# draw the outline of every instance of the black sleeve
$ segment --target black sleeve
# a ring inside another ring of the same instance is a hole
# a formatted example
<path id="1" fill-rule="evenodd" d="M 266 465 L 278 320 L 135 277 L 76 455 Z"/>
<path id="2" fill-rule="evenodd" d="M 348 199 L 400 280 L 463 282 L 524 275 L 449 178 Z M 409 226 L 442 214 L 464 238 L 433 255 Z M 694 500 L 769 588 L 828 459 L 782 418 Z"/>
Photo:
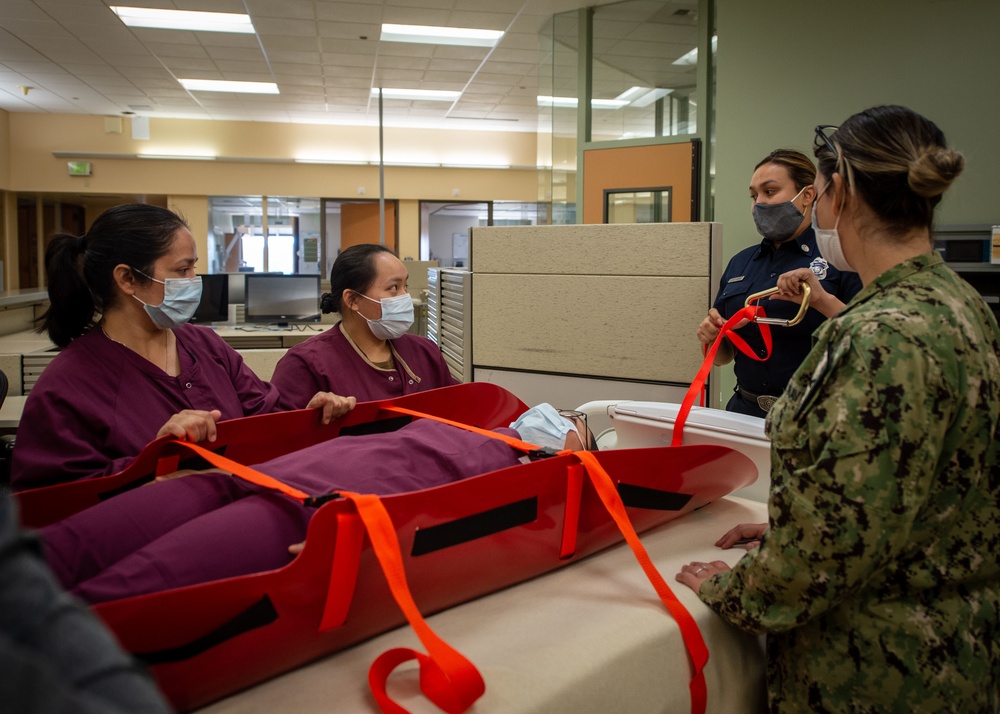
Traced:
<path id="1" fill-rule="evenodd" d="M 21 714 L 66 714 L 167 713 L 171 710 L 152 680 L 136 661 L 123 652 L 108 629 L 78 601 L 60 589 L 41 555 L 38 540 L 18 529 L 13 505 L 6 497 L 0 504 L 0 673 L 0 697 L 4 710 Z"/>

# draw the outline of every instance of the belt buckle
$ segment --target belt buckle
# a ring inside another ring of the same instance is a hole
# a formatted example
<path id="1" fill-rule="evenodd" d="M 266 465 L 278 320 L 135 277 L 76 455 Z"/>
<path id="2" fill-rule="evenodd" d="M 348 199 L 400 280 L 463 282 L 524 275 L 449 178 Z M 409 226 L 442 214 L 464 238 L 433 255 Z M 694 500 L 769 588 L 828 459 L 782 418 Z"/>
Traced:
<path id="1" fill-rule="evenodd" d="M 766 412 L 770 410 L 777 399 L 777 397 L 768 395 L 759 395 L 756 399 L 757 404 L 762 410 Z"/>

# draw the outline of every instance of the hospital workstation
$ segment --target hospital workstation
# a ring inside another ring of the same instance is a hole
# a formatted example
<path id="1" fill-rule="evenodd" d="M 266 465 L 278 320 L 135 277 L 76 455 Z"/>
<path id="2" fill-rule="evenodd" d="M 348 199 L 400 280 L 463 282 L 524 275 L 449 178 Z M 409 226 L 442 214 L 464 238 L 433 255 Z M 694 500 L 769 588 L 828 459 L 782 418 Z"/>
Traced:
<path id="1" fill-rule="evenodd" d="M 354 244 L 383 244 L 406 265 L 415 318 L 408 332 L 434 342 L 455 381 L 495 384 L 529 406 L 543 402 L 584 412 L 601 451 L 669 447 L 689 387 L 703 364 L 695 333 L 715 301 L 728 260 L 760 241 L 748 208 L 747 183 L 755 163 L 782 145 L 812 155 L 814 126 L 837 123 L 867 106 L 902 103 L 934 118 L 969 159 L 964 175 L 937 210 L 933 249 L 1000 314 L 1000 230 L 994 195 L 1000 178 L 1000 145 L 980 120 L 1000 113 L 1000 93 L 984 91 L 976 73 L 1000 52 L 991 32 L 1000 18 L 995 3 L 850 3 L 850 12 L 786 1 L 753 7 L 737 0 L 501 1 L 488 8 L 462 2 L 261 2 L 249 7 L 253 29 L 236 33 L 131 27 L 102 0 L 59 7 L 29 0 L 17 12 L 0 9 L 0 46 L 11 40 L 11 57 L 0 56 L 0 364 L 8 386 L 0 408 L 0 468 L 8 479 L 25 399 L 60 349 L 35 327 L 49 305 L 43 255 L 55 233 L 83 234 L 104 210 L 123 203 L 153 203 L 183 216 L 195 241 L 203 292 L 192 322 L 214 331 L 265 381 L 290 348 L 337 328 L 340 315 L 319 308 L 336 257 Z M 486 690 L 470 712 L 694 712 L 687 630 L 670 614 L 626 542 L 425 616 L 431 629 L 479 668 Z M 745 551 L 714 546 L 736 524 L 767 522 L 771 463 L 763 419 L 722 411 L 737 385 L 731 366 L 714 366 L 705 378 L 705 405 L 688 416 L 684 441 L 743 453 L 756 480 L 640 535 L 645 550 L 705 640 L 707 713 L 766 711 L 764 639 L 729 626 L 674 576 L 687 562 L 738 562 Z M 206 713 L 380 711 L 368 681 L 369 667 L 387 650 L 423 647 L 413 628 L 383 630 L 236 689 L 177 706 Z M 490 44 L 389 38 L 386 23 L 488 28 L 500 32 Z M 388 694 L 409 712 L 439 711 L 421 691 L 417 664 L 407 662 L 388 679 Z M 179 88 L 181 76 L 273 82 L 278 96 Z M 865 56 L 815 54 L 819 28 Z M 392 87 L 453 92 L 444 101 L 389 91 Z M 220 0 L 199 4 L 199 11 L 244 12 Z M 958 48 L 971 46 L 984 55 L 973 64 Z M 899 16 L 908 17 L 908 33 L 897 32 Z"/>

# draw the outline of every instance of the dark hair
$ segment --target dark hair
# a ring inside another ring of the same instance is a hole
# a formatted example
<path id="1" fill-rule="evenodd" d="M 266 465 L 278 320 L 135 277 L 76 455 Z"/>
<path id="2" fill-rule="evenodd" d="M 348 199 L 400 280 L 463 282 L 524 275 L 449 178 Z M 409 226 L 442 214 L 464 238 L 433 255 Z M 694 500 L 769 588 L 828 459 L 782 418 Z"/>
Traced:
<path id="1" fill-rule="evenodd" d="M 933 212 L 946 190 L 965 167 L 962 154 L 948 147 L 943 133 L 933 122 L 903 106 L 877 106 L 854 115 L 844 122 L 829 138 L 836 153 L 822 141 L 814 151 L 821 171 L 829 179 L 835 172 L 841 174 L 849 190 L 856 191 L 892 234 L 904 235 L 916 228 L 931 228 Z"/>
<path id="2" fill-rule="evenodd" d="M 146 283 L 156 260 L 168 253 L 178 230 L 188 226 L 182 218 L 168 209 L 147 204 L 123 204 L 104 211 L 93 223 L 85 235 L 56 234 L 46 250 L 45 260 L 50 306 L 41 319 L 40 331 L 47 331 L 51 340 L 62 348 L 95 324 L 98 315 L 114 304 L 117 297 L 113 272 L 116 265 L 125 264 L 145 275 L 135 272 L 135 279 L 141 283 Z"/>
<path id="3" fill-rule="evenodd" d="M 344 290 L 351 290 L 361 293 L 365 292 L 374 282 L 377 276 L 375 258 L 380 253 L 396 254 L 381 244 L 362 244 L 352 246 L 342 251 L 333 264 L 330 278 L 331 292 L 322 294 L 320 305 L 323 313 L 341 312 L 341 299 Z"/>
<path id="4" fill-rule="evenodd" d="M 811 159 L 801 152 L 790 149 L 778 149 L 773 151 L 761 160 L 754 168 L 755 170 L 766 164 L 776 164 L 786 168 L 797 189 L 801 190 L 805 187 L 814 183 L 816 172 L 816 168 Z"/>

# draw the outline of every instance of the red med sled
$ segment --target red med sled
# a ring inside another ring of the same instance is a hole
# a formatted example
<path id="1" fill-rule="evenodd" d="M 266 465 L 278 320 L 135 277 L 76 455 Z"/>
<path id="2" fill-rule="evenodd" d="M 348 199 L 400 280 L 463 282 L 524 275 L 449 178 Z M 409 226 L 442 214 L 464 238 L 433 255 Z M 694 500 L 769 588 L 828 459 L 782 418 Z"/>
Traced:
<path id="1" fill-rule="evenodd" d="M 634 534 L 658 526 L 753 482 L 758 472 L 749 458 L 724 446 L 693 445 L 558 455 L 430 489 L 365 501 L 387 515 L 390 533 L 381 533 L 362 517 L 362 499 L 340 498 L 322 504 L 310 523 L 304 551 L 291 563 L 280 569 L 101 604 L 94 608 L 129 650 L 147 662 L 164 693 L 179 711 L 188 711 L 410 621 L 433 657 L 441 643 L 414 622 L 413 609 L 427 615 L 558 568 L 620 542 L 624 537 L 638 554 L 642 548 Z M 251 417 L 221 423 L 212 450 L 242 464 L 258 463 L 339 435 L 397 428 L 413 417 L 392 410 L 402 408 L 487 429 L 507 425 L 527 407 L 495 384 L 470 383 L 362 405 L 326 427 L 312 410 Z M 204 466 L 189 446 L 165 437 L 149 444 L 130 467 L 120 474 L 17 494 L 24 524 L 36 527 L 60 519 L 120 490 L 147 481 L 160 471 Z M 464 711 L 481 692 L 462 697 L 433 699 L 446 711 Z M 375 553 L 373 541 L 398 541 L 398 569 L 386 560 L 384 543 Z M 688 612 L 674 609 L 652 575 L 656 569 L 640 560 L 671 613 L 680 621 Z M 692 694 L 708 653 L 690 649 L 693 667 Z M 388 653 L 389 661 L 381 663 L 383 677 L 407 657 Z M 383 698 L 375 697 L 385 711 L 402 711 Z M 401 600 L 398 582 L 404 575 L 409 590 Z M 447 665 L 442 667 L 444 680 L 451 681 Z"/>

